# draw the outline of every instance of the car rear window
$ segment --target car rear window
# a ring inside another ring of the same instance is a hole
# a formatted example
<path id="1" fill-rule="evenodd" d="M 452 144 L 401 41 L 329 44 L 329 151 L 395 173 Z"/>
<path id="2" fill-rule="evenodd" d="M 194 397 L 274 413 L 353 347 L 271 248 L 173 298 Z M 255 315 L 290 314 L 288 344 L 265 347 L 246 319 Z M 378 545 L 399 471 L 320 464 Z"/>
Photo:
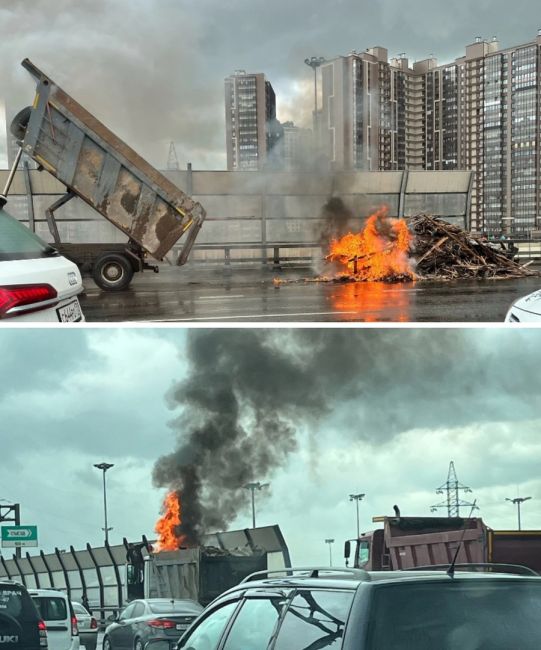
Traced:
<path id="1" fill-rule="evenodd" d="M 73 611 L 77 614 L 85 615 L 89 616 L 89 612 L 81 605 L 78 603 L 72 603 Z"/>
<path id="2" fill-rule="evenodd" d="M 38 237 L 22 224 L 8 214 L 4 210 L 0 210 L 0 261 L 9 261 L 25 259 L 32 259 L 48 257 L 55 253 L 53 248 Z"/>
<path id="3" fill-rule="evenodd" d="M 197 615 L 204 610 L 198 603 L 187 601 L 175 601 L 173 602 L 148 603 L 150 610 L 154 613 L 160 614 L 167 613 L 174 613 L 190 615 Z"/>
<path id="4" fill-rule="evenodd" d="M 0 613 L 6 614 L 14 618 L 21 623 L 37 621 L 37 614 L 30 598 L 27 593 L 17 586 L 5 585 L 0 585 Z"/>
<path id="5" fill-rule="evenodd" d="M 367 647 L 371 650 L 434 650 L 463 650 L 467 648 L 477 649 L 504 650 L 515 648 L 522 650 L 539 650 L 541 646 L 541 626 L 538 621 L 541 608 L 541 579 L 538 584 L 508 580 L 475 580 L 471 579 L 445 583 L 398 585 L 387 585 L 376 588 L 370 617 L 371 623 Z"/>
<path id="6" fill-rule="evenodd" d="M 66 602 L 64 598 L 58 597 L 48 597 L 37 596 L 33 598 L 40 615 L 44 621 L 65 621 L 68 617 Z"/>

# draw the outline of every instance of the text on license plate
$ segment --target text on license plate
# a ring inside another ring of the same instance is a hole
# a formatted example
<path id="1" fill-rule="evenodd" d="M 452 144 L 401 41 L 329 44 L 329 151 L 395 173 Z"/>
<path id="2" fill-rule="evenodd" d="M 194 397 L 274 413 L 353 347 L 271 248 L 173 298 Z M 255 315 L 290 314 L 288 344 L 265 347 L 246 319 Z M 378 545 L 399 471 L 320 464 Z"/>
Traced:
<path id="1" fill-rule="evenodd" d="M 185 624 L 177 624 L 176 627 L 177 630 L 183 630 L 187 629 L 187 625 Z"/>
<path id="2" fill-rule="evenodd" d="M 76 322 L 81 320 L 82 316 L 80 305 L 77 298 L 69 303 L 57 309 L 58 320 L 61 322 Z"/>

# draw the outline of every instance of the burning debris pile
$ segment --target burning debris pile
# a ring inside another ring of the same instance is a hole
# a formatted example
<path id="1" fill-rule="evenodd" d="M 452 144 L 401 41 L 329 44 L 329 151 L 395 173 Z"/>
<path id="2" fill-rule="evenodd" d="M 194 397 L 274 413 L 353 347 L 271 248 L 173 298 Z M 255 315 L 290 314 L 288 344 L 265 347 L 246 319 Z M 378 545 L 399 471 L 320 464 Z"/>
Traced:
<path id="1" fill-rule="evenodd" d="M 390 280 L 395 281 L 410 280 L 415 277 L 411 267 L 409 256 L 412 241 L 412 237 L 404 220 L 387 217 L 387 208 L 382 208 L 368 218 L 362 232 L 355 234 L 350 232 L 339 239 L 330 240 L 329 253 L 326 257 L 327 261 L 339 263 L 342 268 L 341 279 L 352 279 L 356 281 L 367 281 Z"/>
<path id="2" fill-rule="evenodd" d="M 440 280 L 478 278 L 512 278 L 538 274 L 513 261 L 512 256 L 503 246 L 488 243 L 456 226 L 442 220 L 422 214 L 407 220 L 388 217 L 387 208 L 382 208 L 367 218 L 364 228 L 358 233 L 341 233 L 327 241 L 325 258 L 327 265 L 325 272 L 317 277 L 315 281 L 362 282 L 401 282 L 419 279 Z"/>
<path id="3" fill-rule="evenodd" d="M 412 255 L 415 260 L 415 273 L 419 279 L 432 279 L 503 278 L 512 278 L 538 274 L 511 260 L 503 248 L 499 249 L 456 226 L 439 219 L 424 215 L 417 215 L 410 220 L 409 227 L 414 237 L 414 246 Z"/>

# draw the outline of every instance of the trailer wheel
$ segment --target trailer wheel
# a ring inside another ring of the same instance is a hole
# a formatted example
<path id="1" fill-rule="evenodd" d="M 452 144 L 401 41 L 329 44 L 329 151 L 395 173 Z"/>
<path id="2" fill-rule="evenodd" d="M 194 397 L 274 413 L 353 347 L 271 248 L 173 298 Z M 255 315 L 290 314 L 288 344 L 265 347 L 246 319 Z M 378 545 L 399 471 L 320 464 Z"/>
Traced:
<path id="1" fill-rule="evenodd" d="M 25 137 L 26 131 L 30 118 L 32 111 L 32 107 L 25 107 L 14 117 L 10 126 L 10 130 L 13 136 L 18 140 L 22 141 Z"/>
<path id="2" fill-rule="evenodd" d="M 105 253 L 96 259 L 93 265 L 92 272 L 93 279 L 100 288 L 106 291 L 122 291 L 128 287 L 133 277 L 134 272 L 130 261 L 123 255 L 119 253 Z"/>

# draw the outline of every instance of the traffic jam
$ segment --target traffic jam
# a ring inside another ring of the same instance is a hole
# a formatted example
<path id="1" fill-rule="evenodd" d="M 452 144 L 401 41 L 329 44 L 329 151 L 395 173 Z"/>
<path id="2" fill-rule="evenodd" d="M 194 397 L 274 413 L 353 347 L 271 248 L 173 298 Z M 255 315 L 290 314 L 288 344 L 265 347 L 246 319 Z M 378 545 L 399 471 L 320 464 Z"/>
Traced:
<path id="1" fill-rule="evenodd" d="M 182 495 L 174 490 L 168 494 L 156 526 L 157 539 L 93 548 L 22 557 L 20 551 L 9 560 L 4 550 L 0 565 L 0 648 L 14 650 L 96 650 L 216 650 L 333 648 L 373 650 L 398 649 L 533 648 L 541 648 L 541 631 L 538 620 L 541 597 L 541 532 L 509 531 L 498 533 L 477 517 L 403 517 L 396 505 L 393 516 L 373 517 L 379 528 L 344 543 L 344 566 L 294 567 L 279 525 L 218 533 L 194 540 L 189 526 L 182 526 Z M 2 540 L 19 550 L 38 541 L 35 527 L 3 526 Z M 95 575 L 85 568 L 91 559 Z"/>

